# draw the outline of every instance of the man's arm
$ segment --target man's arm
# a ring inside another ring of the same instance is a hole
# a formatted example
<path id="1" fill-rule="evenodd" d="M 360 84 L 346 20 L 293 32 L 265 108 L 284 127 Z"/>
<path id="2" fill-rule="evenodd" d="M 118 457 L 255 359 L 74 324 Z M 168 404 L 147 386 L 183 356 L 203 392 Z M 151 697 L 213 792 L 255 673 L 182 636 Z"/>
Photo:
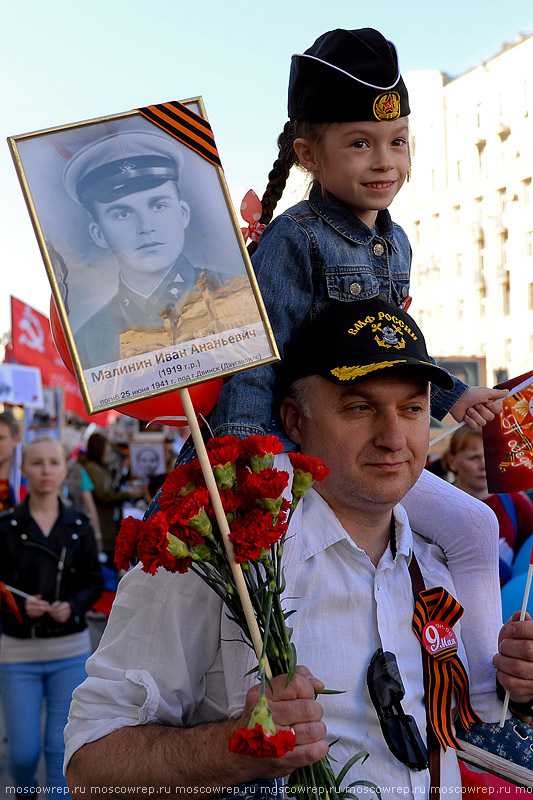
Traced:
<path id="1" fill-rule="evenodd" d="M 215 722 L 188 728 L 169 727 L 152 724 L 122 728 L 100 739 L 82 746 L 72 757 L 67 770 L 67 780 L 70 793 L 73 798 L 86 794 L 87 787 L 126 787 L 133 786 L 161 788 L 169 786 L 173 793 L 178 788 L 225 788 L 257 778 L 282 777 L 297 768 L 317 761 L 327 754 L 328 746 L 325 740 L 326 727 L 322 720 L 322 708 L 315 698 L 315 692 L 320 692 L 325 687 L 304 667 L 297 667 L 297 673 L 287 687 L 286 676 L 279 676 L 272 681 L 273 694 L 266 690 L 275 724 L 280 727 L 292 727 L 296 735 L 296 749 L 279 759 L 254 758 L 231 753 L 228 749 L 228 741 L 233 731 L 248 724 L 251 713 L 259 698 L 259 686 L 255 686 L 247 693 L 245 709 L 239 719 Z"/>

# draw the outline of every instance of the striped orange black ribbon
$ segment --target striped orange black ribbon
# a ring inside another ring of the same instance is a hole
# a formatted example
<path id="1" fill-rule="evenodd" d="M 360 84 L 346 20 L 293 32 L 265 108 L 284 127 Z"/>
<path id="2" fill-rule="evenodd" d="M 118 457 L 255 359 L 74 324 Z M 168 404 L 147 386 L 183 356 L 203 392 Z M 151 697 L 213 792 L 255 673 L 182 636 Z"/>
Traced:
<path id="1" fill-rule="evenodd" d="M 211 127 L 206 120 L 181 103 L 175 101 L 137 109 L 144 117 L 161 128 L 166 132 L 173 136 L 215 165 L 221 167 L 221 164 Z"/>
<path id="2" fill-rule="evenodd" d="M 470 704 L 468 678 L 465 668 L 454 647 L 448 647 L 435 654 L 429 653 L 428 664 L 428 695 L 427 699 L 428 715 L 431 726 L 442 748 L 446 751 L 447 745 L 459 750 L 460 748 L 453 731 L 452 716 L 452 692 L 456 693 L 459 718 L 463 726 L 468 729 L 472 723 L 481 721 Z M 412 627 L 417 637 L 424 647 L 422 633 L 426 624 L 430 622 L 443 622 L 451 628 L 463 616 L 464 609 L 452 595 L 442 587 L 434 587 L 420 592 L 416 601 Z"/>

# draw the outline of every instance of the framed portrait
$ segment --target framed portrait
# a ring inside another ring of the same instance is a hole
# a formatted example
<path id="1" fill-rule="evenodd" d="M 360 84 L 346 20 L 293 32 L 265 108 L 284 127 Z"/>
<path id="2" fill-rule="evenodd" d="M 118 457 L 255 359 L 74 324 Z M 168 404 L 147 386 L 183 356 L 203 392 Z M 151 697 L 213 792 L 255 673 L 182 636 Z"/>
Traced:
<path id="1" fill-rule="evenodd" d="M 486 385 L 486 360 L 482 357 L 473 357 L 451 356 L 447 357 L 436 358 L 437 364 L 450 372 L 454 377 L 458 378 L 469 386 Z"/>
<path id="2" fill-rule="evenodd" d="M 163 441 L 144 441 L 140 442 L 131 442 L 129 446 L 130 456 L 130 468 L 132 477 L 141 479 L 147 483 L 154 476 L 166 473 L 165 445 Z"/>
<path id="3" fill-rule="evenodd" d="M 43 387 L 43 407 L 25 408 L 25 427 L 24 438 L 26 443 L 32 441 L 35 437 L 44 435 L 53 437 L 60 441 L 61 439 L 63 396 L 63 387 Z"/>
<path id="4" fill-rule="evenodd" d="M 18 136 L 8 139 L 88 414 L 277 360 L 277 350 L 226 185 L 212 132 L 200 96 Z"/>

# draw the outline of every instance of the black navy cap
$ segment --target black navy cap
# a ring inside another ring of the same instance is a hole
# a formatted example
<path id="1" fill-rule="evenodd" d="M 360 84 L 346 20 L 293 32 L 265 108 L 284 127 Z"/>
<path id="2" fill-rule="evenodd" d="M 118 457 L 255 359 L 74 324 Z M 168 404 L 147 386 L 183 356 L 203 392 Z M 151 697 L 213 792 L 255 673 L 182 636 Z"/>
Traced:
<path id="1" fill-rule="evenodd" d="M 72 198 L 85 206 L 89 206 L 93 201 L 110 202 L 130 194 L 154 187 L 168 180 L 178 182 L 183 163 L 183 157 L 180 149 L 181 145 L 170 136 L 158 133 L 138 130 L 122 132 L 108 136 L 91 143 L 78 152 L 69 162 L 64 173 L 64 180 L 67 191 Z"/>
<path id="2" fill-rule="evenodd" d="M 311 375 L 318 375 L 333 383 L 343 386 L 357 383 L 366 379 L 410 368 L 414 368 L 429 381 L 444 389 L 452 389 L 455 381 L 448 372 L 430 361 L 423 335 L 416 323 L 406 312 L 396 306 L 378 299 L 350 302 L 334 301 L 321 316 L 287 347 L 280 371 L 277 395 L 281 398 L 294 380 Z"/>
<path id="3" fill-rule="evenodd" d="M 314 122 L 368 121 L 395 119 L 410 114 L 408 93 L 400 73 L 397 51 L 395 45 L 373 28 L 363 28 L 356 30 L 338 29 L 324 33 L 302 54 L 292 55 L 289 83 L 288 115 L 291 120 Z"/>

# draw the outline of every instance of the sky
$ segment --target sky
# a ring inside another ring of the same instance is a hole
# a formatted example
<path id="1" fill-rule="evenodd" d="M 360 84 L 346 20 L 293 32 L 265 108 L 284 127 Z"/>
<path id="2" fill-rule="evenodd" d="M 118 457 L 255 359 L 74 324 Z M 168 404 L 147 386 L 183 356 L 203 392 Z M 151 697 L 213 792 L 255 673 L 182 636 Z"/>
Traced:
<path id="1" fill-rule="evenodd" d="M 321 33 L 336 28 L 376 27 L 398 46 L 402 71 L 436 69 L 456 77 L 498 53 L 505 41 L 514 42 L 518 34 L 533 34 L 533 3 L 529 0 L 448 0 L 444 3 L 429 3 L 425 0 L 384 0 L 364 4 L 351 0 L 303 1 L 255 0 L 75 0 L 27 0 L 17 3 L 0 0 L 1 30 L 0 65 L 2 81 L 0 164 L 0 230 L 1 252 L 0 335 L 10 328 L 9 295 L 14 295 L 48 315 L 50 296 L 49 284 L 5 137 L 114 114 L 147 105 L 202 96 L 232 195 L 238 201 L 250 187 L 261 194 L 277 150 L 275 141 L 286 120 L 286 95 L 291 54 L 305 51 Z"/>

